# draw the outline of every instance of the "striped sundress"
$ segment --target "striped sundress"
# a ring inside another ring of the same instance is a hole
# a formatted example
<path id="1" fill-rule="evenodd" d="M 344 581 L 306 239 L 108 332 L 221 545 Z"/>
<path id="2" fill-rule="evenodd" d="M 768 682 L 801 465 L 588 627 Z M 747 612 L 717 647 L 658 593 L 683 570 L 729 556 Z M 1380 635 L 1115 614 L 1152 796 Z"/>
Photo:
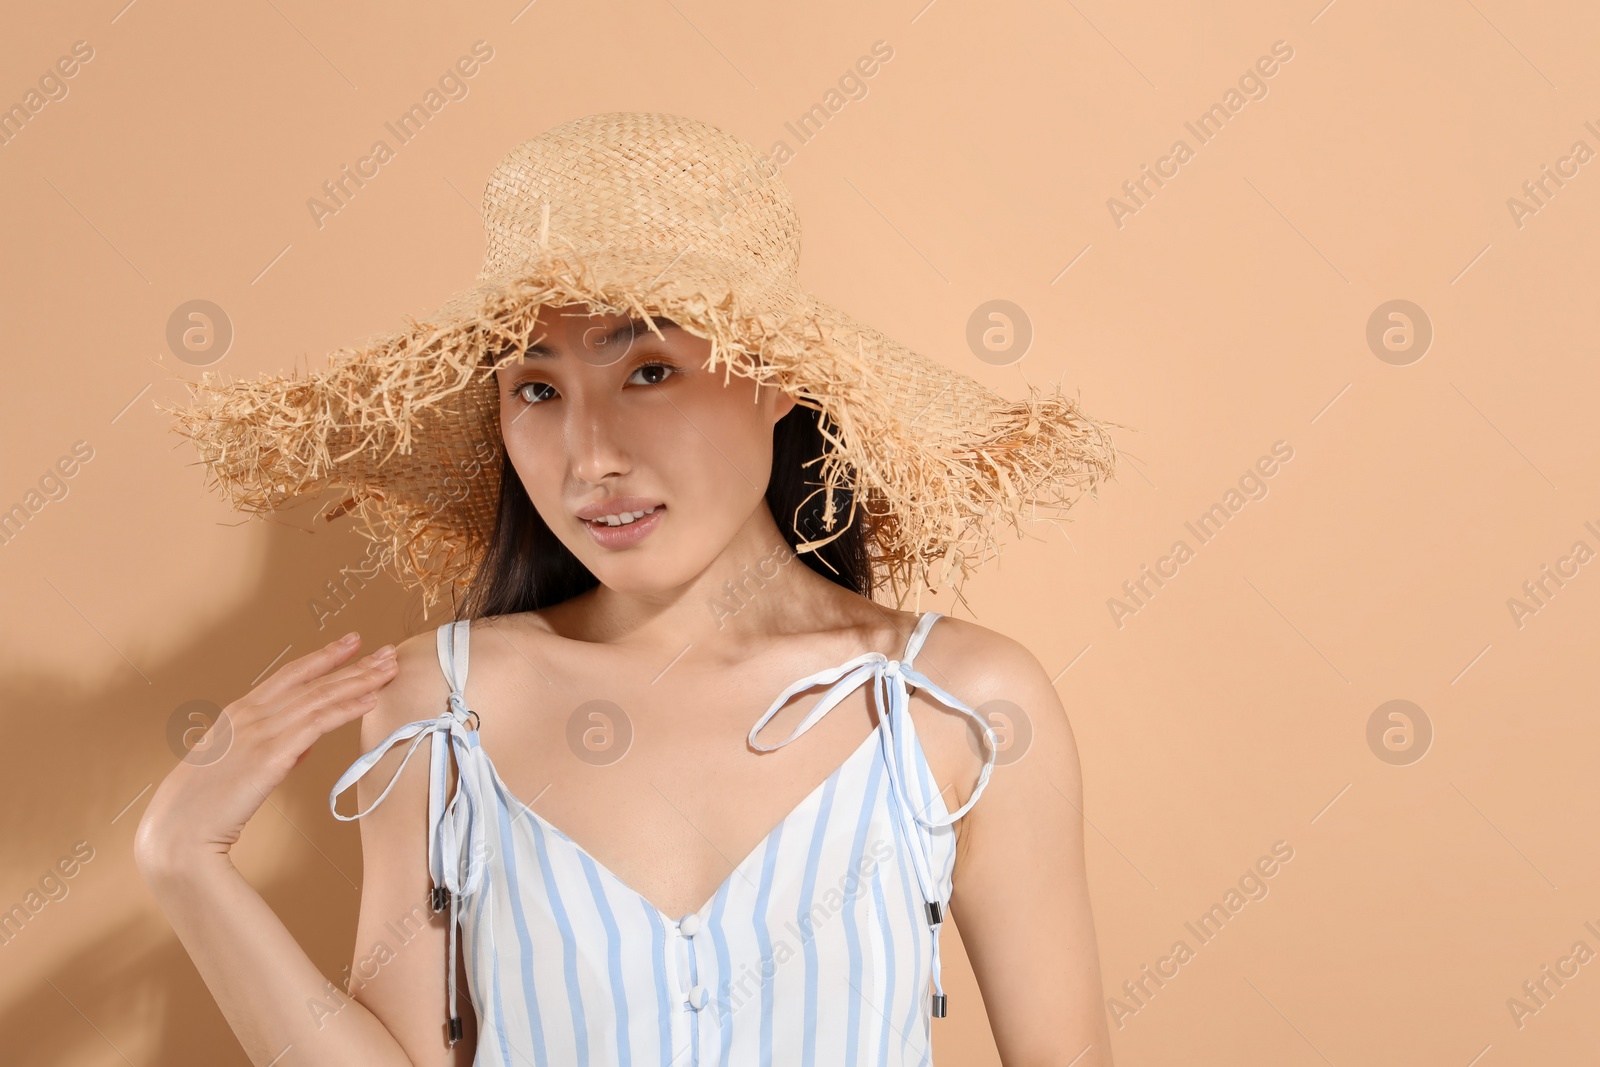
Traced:
<path id="1" fill-rule="evenodd" d="M 330 793 L 330 807 L 393 746 L 409 741 L 406 761 L 425 739 L 431 740 L 428 854 L 435 910 L 450 909 L 448 985 L 451 1042 L 461 1033 L 455 984 L 458 925 L 477 1031 L 477 1067 L 649 1067 L 900 1065 L 931 1064 L 931 1017 L 945 1014 L 937 944 L 955 861 L 954 823 L 979 799 L 994 765 L 996 738 L 983 718 L 912 667 L 937 613 L 922 614 L 899 661 L 871 652 L 797 681 L 782 693 L 749 731 L 751 748 L 769 752 L 798 738 L 859 686 L 872 684 L 879 724 L 850 756 L 772 829 L 697 912 L 666 915 L 507 789 L 479 741 L 478 718 L 464 703 L 470 625 L 465 620 L 438 628 L 439 659 L 452 693 L 441 716 L 404 725 L 347 769 Z M 979 723 L 987 739 L 985 764 L 967 803 L 950 812 L 937 789 L 907 708 L 914 687 Z M 768 747 L 754 736 L 795 695 L 822 686 L 831 687 L 786 738 Z M 452 756 L 458 773 L 455 791 L 446 799 Z"/>

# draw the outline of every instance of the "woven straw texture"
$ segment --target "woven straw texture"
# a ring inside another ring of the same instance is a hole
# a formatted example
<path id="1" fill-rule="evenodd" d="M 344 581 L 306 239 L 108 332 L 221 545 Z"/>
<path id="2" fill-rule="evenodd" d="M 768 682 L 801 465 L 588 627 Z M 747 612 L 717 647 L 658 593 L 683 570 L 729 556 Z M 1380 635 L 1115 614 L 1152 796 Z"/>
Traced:
<path id="1" fill-rule="evenodd" d="M 814 477 L 840 529 L 851 505 L 867 510 L 876 587 L 900 605 L 919 591 L 959 585 L 973 569 L 1000 550 L 1000 527 L 1058 517 L 1115 470 L 1117 451 L 1105 423 L 1089 417 L 1057 387 L 1013 403 L 809 295 L 799 282 L 800 222 L 774 164 L 749 144 L 700 121 L 666 114 L 616 113 L 590 116 L 558 126 L 518 146 L 495 168 L 483 200 L 488 249 L 476 285 L 389 334 L 331 355 L 325 372 L 222 382 L 209 372 L 192 385 L 188 404 L 167 409 L 233 507 L 268 513 L 294 498 L 336 487 L 346 493 L 329 518 L 353 509 L 400 581 L 423 589 L 426 606 L 464 591 L 484 553 L 496 510 L 502 453 L 493 367 L 514 360 L 531 343 L 542 305 L 586 304 L 592 312 L 666 317 L 712 343 L 707 367 L 771 383 L 824 414 L 830 446 Z"/>

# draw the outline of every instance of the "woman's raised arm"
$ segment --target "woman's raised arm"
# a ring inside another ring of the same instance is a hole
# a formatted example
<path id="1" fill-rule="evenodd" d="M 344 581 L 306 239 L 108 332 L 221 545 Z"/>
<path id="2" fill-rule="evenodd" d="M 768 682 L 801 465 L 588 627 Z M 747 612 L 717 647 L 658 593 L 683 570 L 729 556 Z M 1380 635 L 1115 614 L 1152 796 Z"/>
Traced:
<path id="1" fill-rule="evenodd" d="M 161 782 L 134 838 L 136 859 L 141 872 L 253 1064 L 394 1066 L 456 1063 L 456 1057 L 439 1041 L 436 1049 L 408 1049 L 383 1020 L 356 1001 L 335 997 L 326 979 L 271 909 L 231 863 L 230 852 L 248 820 L 319 738 L 377 708 L 378 694 L 399 672 L 392 647 L 353 662 L 360 639 L 354 633 L 287 664 L 226 709 L 204 743 L 227 745 L 224 755 L 209 761 L 185 759 Z M 320 1014 L 310 1007 L 319 1000 L 340 1009 Z M 436 964 L 443 968 L 442 946 Z"/>

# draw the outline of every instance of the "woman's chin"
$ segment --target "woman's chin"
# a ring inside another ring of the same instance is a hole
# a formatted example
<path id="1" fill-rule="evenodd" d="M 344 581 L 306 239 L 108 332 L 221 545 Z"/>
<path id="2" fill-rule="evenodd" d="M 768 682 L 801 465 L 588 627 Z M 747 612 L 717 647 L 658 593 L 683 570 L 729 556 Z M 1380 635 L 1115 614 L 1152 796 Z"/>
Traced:
<path id="1" fill-rule="evenodd" d="M 689 583 L 710 564 L 711 559 L 690 558 L 683 551 L 674 551 L 670 544 L 642 544 L 624 551 L 602 549 L 597 552 L 592 549 L 579 558 L 600 583 L 613 592 L 630 595 L 648 596 L 667 593 Z"/>
<path id="2" fill-rule="evenodd" d="M 601 584 L 614 593 L 647 597 L 671 593 L 697 581 L 717 560 L 716 546 L 727 546 L 737 534 L 737 529 L 720 529 L 711 524 L 698 524 L 693 528 L 673 528 L 672 520 L 679 517 L 667 513 L 641 520 L 638 525 L 654 527 L 642 530 L 643 536 L 625 539 L 615 537 L 616 528 L 594 532 L 586 529 L 578 531 L 577 544 L 568 543 L 569 549 Z"/>

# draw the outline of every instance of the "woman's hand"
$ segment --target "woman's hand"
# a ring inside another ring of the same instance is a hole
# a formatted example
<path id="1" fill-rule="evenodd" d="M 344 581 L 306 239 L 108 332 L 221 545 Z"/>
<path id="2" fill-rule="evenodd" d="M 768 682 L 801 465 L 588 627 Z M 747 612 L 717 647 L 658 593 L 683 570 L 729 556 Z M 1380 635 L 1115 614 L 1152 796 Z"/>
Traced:
<path id="1" fill-rule="evenodd" d="M 240 836 L 247 822 L 320 737 L 366 714 L 377 704 L 376 692 L 396 677 L 394 646 L 386 646 L 356 662 L 349 662 L 359 647 L 359 635 L 352 632 L 314 652 L 287 663 L 244 696 L 228 705 L 195 748 L 161 783 L 141 821 L 135 841 L 136 859 L 147 879 L 181 873 L 189 865 L 210 856 L 225 856 Z M 208 758 L 196 759 L 196 752 L 208 752 Z"/>
<path id="2" fill-rule="evenodd" d="M 360 639 L 353 633 L 283 667 L 243 697 L 228 705 L 204 737 L 160 784 L 141 822 L 133 846 L 140 871 L 251 1062 L 258 1065 L 294 1063 L 306 1067 L 397 1067 L 462 1063 L 471 1050 L 448 1050 L 439 1038 L 408 1051 L 388 1027 L 360 1003 L 342 996 L 331 1016 L 307 1008 L 328 1004 L 336 989 L 227 856 L 244 826 L 319 738 L 377 707 L 377 692 L 397 676 L 396 657 L 391 646 L 353 663 Z M 440 935 L 436 968 L 444 967 L 444 941 Z"/>

